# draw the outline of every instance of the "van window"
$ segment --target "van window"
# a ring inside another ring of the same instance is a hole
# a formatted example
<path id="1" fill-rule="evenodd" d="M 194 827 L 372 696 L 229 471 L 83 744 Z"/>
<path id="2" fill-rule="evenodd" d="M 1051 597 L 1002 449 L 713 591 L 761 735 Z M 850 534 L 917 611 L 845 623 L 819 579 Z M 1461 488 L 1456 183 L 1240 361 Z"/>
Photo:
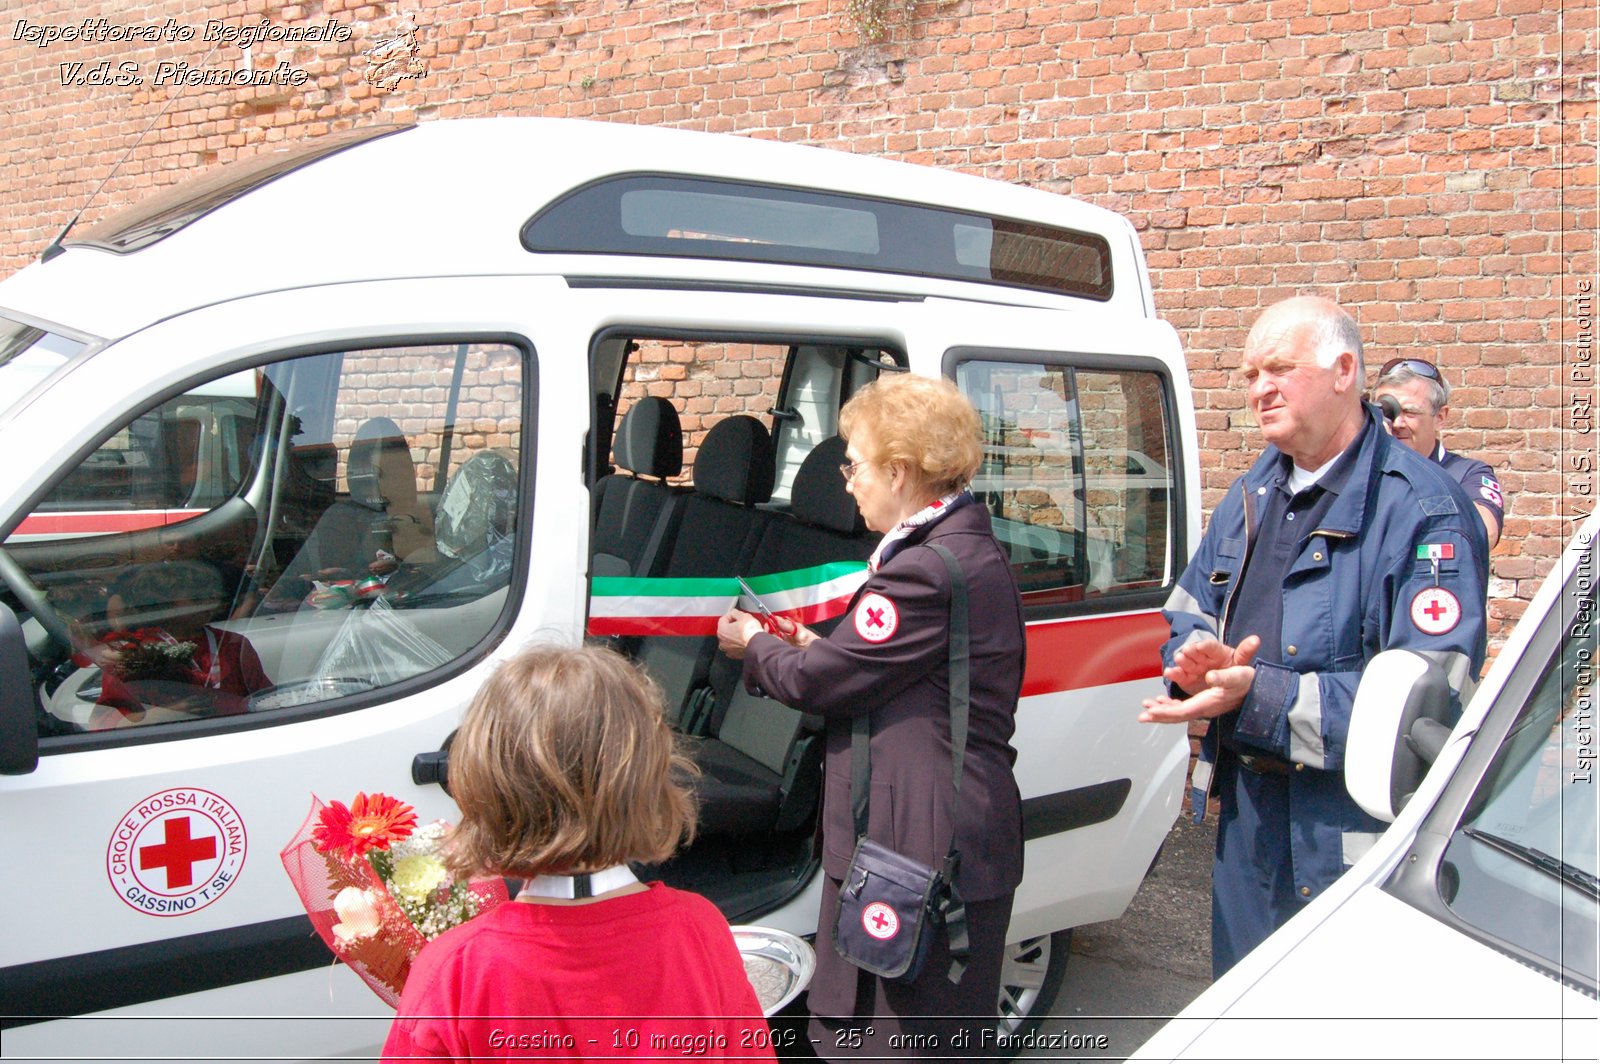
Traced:
<path id="1" fill-rule="evenodd" d="M 1597 650 L 1596 599 L 1592 590 L 1576 600 L 1577 609 L 1560 617 L 1566 624 L 1564 636 L 1469 803 L 1460 825 L 1451 835 L 1439 866 L 1438 894 L 1461 921 L 1545 960 L 1553 970 L 1577 973 L 1592 990 L 1600 973 L 1596 949 L 1600 892 L 1600 834 L 1593 758 L 1582 755 L 1593 748 L 1595 663 Z"/>
<path id="2" fill-rule="evenodd" d="M 795 346 L 774 414 L 774 436 L 777 470 L 772 496 L 774 503 L 785 504 L 791 501 L 794 479 L 803 460 L 817 445 L 838 432 L 838 412 L 849 398 L 884 371 L 901 371 L 892 356 L 880 348 L 813 344 Z"/>
<path id="3" fill-rule="evenodd" d="M 83 340 L 74 339 L 8 318 L 0 316 L 0 413 L 4 411 L 41 381 L 83 351 L 89 345 Z"/>
<path id="4" fill-rule="evenodd" d="M 523 247 L 534 252 L 657 255 L 849 268 L 1003 285 L 1107 301 L 1114 292 L 1110 245 L 1098 234 L 999 217 L 877 198 L 736 181 L 634 173 L 604 179 L 570 193 L 533 216 L 522 229 Z"/>
<path id="5" fill-rule="evenodd" d="M 465 342 L 357 349 L 291 358 L 199 385 L 121 424 L 50 492 L 34 516 L 67 519 L 85 504 L 98 507 L 95 526 L 11 536 L 6 545 L 24 575 L 45 597 L 28 597 L 67 633 L 36 659 L 42 731 L 53 735 L 150 727 L 304 707 L 404 681 L 452 664 L 478 647 L 500 622 L 515 564 L 514 540 L 526 513 L 520 486 L 525 355 L 512 344 Z M 167 520 L 179 505 L 185 520 Z"/>
<path id="6" fill-rule="evenodd" d="M 236 374 L 172 399 L 138 417 L 107 440 L 55 487 L 11 538 L 22 541 L 43 536 L 75 536 L 177 523 L 217 505 L 240 489 L 254 438 L 257 408 L 253 373 Z"/>
<path id="7" fill-rule="evenodd" d="M 1150 371 L 978 360 L 960 364 L 956 381 L 978 410 L 984 431 L 984 460 L 972 487 L 994 515 L 996 534 L 1008 547 L 1025 604 L 1045 606 L 1162 587 L 1171 571 L 1174 483 L 1170 405 L 1161 375 Z"/>

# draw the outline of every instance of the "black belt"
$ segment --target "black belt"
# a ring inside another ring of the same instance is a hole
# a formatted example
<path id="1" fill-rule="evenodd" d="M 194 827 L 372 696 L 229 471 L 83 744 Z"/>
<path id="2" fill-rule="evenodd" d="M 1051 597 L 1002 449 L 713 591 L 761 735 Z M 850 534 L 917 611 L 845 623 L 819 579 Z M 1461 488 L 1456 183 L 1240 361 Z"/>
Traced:
<path id="1" fill-rule="evenodd" d="M 1253 773 L 1260 775 L 1290 776 L 1294 771 L 1294 766 L 1287 760 L 1268 754 L 1248 754 L 1236 752 L 1235 756 L 1240 766 Z"/>

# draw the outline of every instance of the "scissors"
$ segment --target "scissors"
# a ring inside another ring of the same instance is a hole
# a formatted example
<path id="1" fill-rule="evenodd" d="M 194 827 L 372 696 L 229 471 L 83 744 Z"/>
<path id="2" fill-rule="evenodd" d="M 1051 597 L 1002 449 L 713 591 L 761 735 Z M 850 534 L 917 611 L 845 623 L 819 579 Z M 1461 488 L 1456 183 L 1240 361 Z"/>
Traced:
<path id="1" fill-rule="evenodd" d="M 768 607 L 740 576 L 735 576 L 744 597 L 748 598 L 754 605 L 758 617 L 764 629 L 772 634 L 781 635 L 776 617 Z"/>

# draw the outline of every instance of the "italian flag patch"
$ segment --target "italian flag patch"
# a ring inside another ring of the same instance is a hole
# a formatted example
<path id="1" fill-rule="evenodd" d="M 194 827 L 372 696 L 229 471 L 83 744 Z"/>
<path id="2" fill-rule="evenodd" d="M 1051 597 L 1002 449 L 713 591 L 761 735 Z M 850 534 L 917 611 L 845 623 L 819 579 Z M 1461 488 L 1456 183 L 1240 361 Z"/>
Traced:
<path id="1" fill-rule="evenodd" d="M 590 612 L 587 633 L 592 636 L 702 636 L 715 634 L 718 619 L 732 606 L 739 605 L 740 590 L 735 576 L 703 578 L 594 577 L 591 582 Z M 773 613 L 807 625 L 841 615 L 868 574 L 866 562 L 834 562 L 810 568 L 749 577 L 745 580 Z M 741 606 L 753 609 L 754 603 L 745 603 Z"/>
<path id="2" fill-rule="evenodd" d="M 1416 559 L 1421 560 L 1452 560 L 1454 556 L 1454 545 L 1447 543 L 1419 545 L 1416 549 Z"/>

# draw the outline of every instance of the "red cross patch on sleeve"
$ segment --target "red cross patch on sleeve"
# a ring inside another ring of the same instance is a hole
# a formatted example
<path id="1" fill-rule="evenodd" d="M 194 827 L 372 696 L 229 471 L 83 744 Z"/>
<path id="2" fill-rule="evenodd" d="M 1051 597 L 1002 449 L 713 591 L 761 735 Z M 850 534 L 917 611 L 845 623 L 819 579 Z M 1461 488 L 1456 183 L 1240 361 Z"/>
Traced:
<path id="1" fill-rule="evenodd" d="M 1461 620 L 1462 610 L 1458 598 L 1450 591 L 1434 586 L 1419 592 L 1414 598 L 1410 607 L 1410 616 L 1416 628 L 1429 635 L 1443 635 L 1454 629 Z"/>
<path id="2" fill-rule="evenodd" d="M 865 594 L 858 604 L 853 619 L 856 633 L 864 640 L 871 643 L 883 643 L 893 636 L 898 626 L 898 612 L 892 601 L 876 592 Z"/>

